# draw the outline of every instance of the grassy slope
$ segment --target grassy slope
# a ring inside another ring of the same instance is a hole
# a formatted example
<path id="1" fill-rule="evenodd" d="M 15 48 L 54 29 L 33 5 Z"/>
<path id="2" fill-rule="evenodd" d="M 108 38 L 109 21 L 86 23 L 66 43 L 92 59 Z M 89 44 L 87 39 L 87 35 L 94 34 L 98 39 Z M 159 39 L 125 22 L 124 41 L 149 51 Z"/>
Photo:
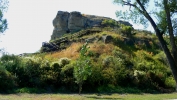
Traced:
<path id="1" fill-rule="evenodd" d="M 101 64 L 104 58 L 105 59 L 107 57 L 112 56 L 114 57 L 113 51 L 117 51 L 125 57 L 126 60 L 131 60 L 129 61 L 135 63 L 134 66 L 134 70 L 140 70 L 142 69 L 144 71 L 144 69 L 141 68 L 140 69 L 141 65 L 140 64 L 144 65 L 145 63 L 145 70 L 153 70 L 154 70 L 156 74 L 156 71 L 160 71 L 160 73 L 156 75 L 160 77 L 162 73 L 162 76 L 162 78 L 164 73 L 169 72 L 170 74 L 170 71 L 166 64 L 162 64 L 164 63 L 164 59 L 162 58 L 166 57 L 162 54 L 161 53 L 163 53 L 161 49 L 159 48 L 159 44 L 157 39 L 155 35 L 153 34 L 151 34 L 146 31 L 136 31 L 136 34 L 132 35 L 132 37 L 127 37 L 123 35 L 119 31 L 117 32 L 110 30 L 105 29 L 107 30 L 102 30 L 102 32 L 85 35 L 81 37 L 78 37 L 84 39 L 91 38 L 95 37 L 100 38 L 104 35 L 110 35 L 113 37 L 113 41 L 105 44 L 102 40 L 97 41 L 93 41 L 93 43 L 89 43 L 90 49 L 88 50 L 92 51 L 93 54 L 94 52 L 94 56 L 92 56 L 93 60 L 92 62 L 95 66 L 94 68 L 98 69 L 97 68 L 97 64 Z M 61 50 L 62 51 L 57 51 L 45 53 L 43 55 L 45 59 L 49 59 L 51 61 L 58 61 L 58 59 L 65 57 L 75 61 L 79 56 L 80 47 L 85 43 L 83 42 L 73 42 L 72 44 L 65 49 Z M 148 40 L 149 43 L 151 47 L 149 48 L 145 46 L 143 42 L 141 43 L 135 43 L 135 44 L 130 46 L 130 45 L 124 43 L 124 39 L 126 38 L 127 39 L 132 38 L 135 40 Z M 161 71 L 162 69 L 164 71 L 162 72 Z M 136 66 L 140 66 L 140 67 L 138 67 Z M 109 74 L 112 75 L 112 73 Z M 152 64 L 151 62 L 152 59 Z M 98 57 L 97 55 L 98 53 Z"/>
<path id="2" fill-rule="evenodd" d="M 158 42 L 157 38 L 153 35 L 148 33 L 149 32 L 143 31 L 136 31 L 136 34 L 131 38 L 142 39 L 147 39 L 152 41 L 149 41 L 149 42 L 152 47 L 153 48 L 148 48 L 146 47 L 142 44 L 136 44 L 132 46 L 127 45 L 123 43 L 123 40 L 129 37 L 127 37 L 123 35 L 119 31 L 117 32 L 110 30 L 105 29 L 107 30 L 102 29 L 102 32 L 98 33 L 88 34 L 90 35 L 85 35 L 81 37 L 78 37 L 84 39 L 91 38 L 95 37 L 100 38 L 104 35 L 110 35 L 114 38 L 113 42 L 105 44 L 106 43 L 102 43 L 104 42 L 100 40 L 98 41 L 93 41 L 93 43 L 89 43 L 90 49 L 90 50 L 100 54 L 100 56 L 104 54 L 105 55 L 111 55 L 111 53 L 114 48 L 118 48 L 126 52 L 123 53 L 128 53 L 126 54 L 131 55 L 138 50 L 142 50 L 144 51 L 156 53 L 159 52 L 159 46 L 157 50 L 156 46 L 154 49 L 153 46 L 158 44 Z M 80 47 L 85 43 L 83 42 L 73 42 L 70 46 L 63 50 L 57 51 L 52 52 L 48 53 L 45 54 L 45 58 L 49 59 L 56 60 L 60 58 L 66 57 L 71 59 L 74 60 L 78 58 L 79 56 L 79 51 Z"/>

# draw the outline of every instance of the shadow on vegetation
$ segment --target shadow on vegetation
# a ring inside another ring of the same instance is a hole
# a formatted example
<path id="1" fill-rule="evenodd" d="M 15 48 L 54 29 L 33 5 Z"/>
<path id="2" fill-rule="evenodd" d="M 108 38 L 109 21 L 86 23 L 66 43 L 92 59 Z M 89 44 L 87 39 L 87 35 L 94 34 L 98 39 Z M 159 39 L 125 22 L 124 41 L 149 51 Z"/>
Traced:
<path id="1" fill-rule="evenodd" d="M 98 99 L 111 100 L 124 100 L 122 98 L 112 97 L 107 96 L 103 96 L 99 95 L 101 96 L 84 96 L 87 98 Z"/>

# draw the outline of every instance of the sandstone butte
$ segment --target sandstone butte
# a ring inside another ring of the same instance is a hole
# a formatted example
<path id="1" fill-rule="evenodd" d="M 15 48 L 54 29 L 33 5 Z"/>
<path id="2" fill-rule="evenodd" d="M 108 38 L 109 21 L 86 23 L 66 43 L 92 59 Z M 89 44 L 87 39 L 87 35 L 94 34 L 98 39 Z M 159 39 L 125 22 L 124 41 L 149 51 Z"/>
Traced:
<path id="1" fill-rule="evenodd" d="M 102 24 L 101 24 L 103 20 L 108 19 L 106 20 L 110 20 L 111 18 L 99 16 L 93 15 L 82 14 L 79 12 L 75 11 L 68 13 L 70 12 L 64 11 L 58 11 L 57 15 L 56 16 L 53 21 L 53 25 L 54 27 L 53 32 L 51 36 L 51 40 L 55 40 L 54 39 L 62 37 L 64 34 L 77 32 L 84 29 L 88 28 L 97 27 L 101 27 Z M 116 22 L 121 23 L 123 24 L 132 26 L 129 22 L 123 21 L 116 21 L 115 19 Z M 114 20 L 113 18 L 112 20 Z"/>

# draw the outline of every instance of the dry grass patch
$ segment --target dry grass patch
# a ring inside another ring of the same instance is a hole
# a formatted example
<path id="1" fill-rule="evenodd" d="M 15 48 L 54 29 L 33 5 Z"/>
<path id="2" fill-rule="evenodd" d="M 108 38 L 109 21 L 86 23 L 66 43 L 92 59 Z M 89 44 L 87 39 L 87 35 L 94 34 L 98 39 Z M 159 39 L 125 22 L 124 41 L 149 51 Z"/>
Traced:
<path id="1" fill-rule="evenodd" d="M 79 56 L 79 51 L 80 47 L 84 44 L 82 43 L 75 43 L 71 44 L 71 46 L 64 50 L 50 53 L 45 56 L 45 58 L 59 58 L 57 59 L 61 58 L 66 57 L 70 59 L 77 59 Z"/>
<path id="2" fill-rule="evenodd" d="M 84 43 L 72 43 L 70 47 L 64 50 L 56 52 L 54 52 L 46 54 L 45 58 L 50 59 L 59 59 L 64 57 L 68 57 L 67 58 L 75 60 L 76 59 L 79 57 L 79 51 L 81 47 Z M 101 42 L 102 43 L 97 43 L 89 44 L 90 48 L 89 50 L 93 51 L 100 54 L 105 54 L 110 55 L 112 51 L 115 47 L 113 44 L 105 44 Z"/>
<path id="3" fill-rule="evenodd" d="M 108 44 L 100 43 L 101 44 L 97 43 L 93 43 L 95 44 L 88 45 L 90 46 L 90 50 L 100 54 L 105 54 L 109 55 L 113 52 L 111 51 L 116 47 L 112 44 Z"/>

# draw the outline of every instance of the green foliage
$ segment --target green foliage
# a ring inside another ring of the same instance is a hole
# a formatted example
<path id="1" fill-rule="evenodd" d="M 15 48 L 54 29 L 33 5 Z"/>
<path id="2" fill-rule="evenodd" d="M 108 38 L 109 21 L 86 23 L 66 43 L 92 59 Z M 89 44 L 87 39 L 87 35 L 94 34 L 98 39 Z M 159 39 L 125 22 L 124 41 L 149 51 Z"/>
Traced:
<path id="1" fill-rule="evenodd" d="M 85 83 L 90 83 L 88 84 L 92 87 L 94 87 L 93 90 L 97 88 L 98 86 L 102 85 L 103 80 L 103 76 L 101 72 L 102 72 L 103 68 L 101 63 L 99 62 L 101 61 L 91 61 L 92 63 L 91 71 L 92 71 L 91 75 L 89 76 Z"/>
<path id="2" fill-rule="evenodd" d="M 131 10 L 131 11 L 125 10 L 127 11 L 118 11 L 116 12 L 116 16 L 120 19 L 128 20 L 129 22 L 129 20 L 133 21 L 133 23 L 137 24 L 141 24 L 145 26 L 143 27 L 147 27 L 148 25 L 148 19 L 145 18 L 143 14 L 144 14 L 144 13 L 139 6 L 137 2 L 138 1 L 124 0 L 114 0 L 114 3 L 117 4 L 124 6 L 125 5 L 129 6 L 129 4 L 130 4 L 134 5 L 132 7 L 131 6 L 129 10 Z M 141 0 L 141 2 L 144 7 L 148 7 L 149 0 Z"/>
<path id="3" fill-rule="evenodd" d="M 168 65 L 168 62 L 164 53 L 165 52 L 160 51 L 162 52 L 160 52 L 154 56 L 154 60 L 155 59 L 163 63 L 164 64 Z"/>
<path id="4" fill-rule="evenodd" d="M 48 86 L 51 87 L 60 87 L 63 81 L 63 78 L 61 77 L 65 77 L 63 75 L 62 68 L 66 66 L 68 63 L 69 65 L 70 59 L 66 58 L 62 58 L 60 59 L 58 60 L 60 61 L 54 61 L 50 63 L 48 61 L 44 60 L 43 61 L 41 65 L 41 70 L 40 68 L 41 72 L 41 76 L 40 76 L 42 80 L 44 87 Z"/>
<path id="5" fill-rule="evenodd" d="M 127 26 L 122 24 L 121 27 L 121 31 L 123 34 L 124 35 L 128 37 L 131 37 L 133 28 L 131 26 Z"/>
<path id="6" fill-rule="evenodd" d="M 8 6 L 8 1 L 6 0 L 0 0 L 0 33 L 3 33 L 7 28 L 7 20 L 5 19 L 3 19 L 3 12 L 7 10 Z"/>
<path id="7" fill-rule="evenodd" d="M 127 85 L 131 84 L 132 65 L 132 63 L 128 61 L 128 55 L 122 51 L 118 49 L 114 49 L 116 50 L 113 50 L 112 55 L 114 56 L 107 56 L 103 58 L 102 63 L 102 68 L 101 73 L 103 84 L 104 85 L 111 84 L 117 86 L 115 85 L 125 86 L 129 86 Z M 128 84 L 125 84 L 126 83 Z"/>
<path id="8" fill-rule="evenodd" d="M 22 80 L 25 79 L 24 74 L 25 70 L 24 72 L 24 68 L 23 65 L 24 67 L 23 63 L 24 64 L 21 58 L 17 56 L 13 55 L 3 55 L 1 58 L 2 65 L 4 66 L 6 70 L 14 76 L 16 77 L 16 83 L 21 86 L 25 86 L 24 85 L 22 85 L 26 83 L 27 82 Z"/>
<path id="9" fill-rule="evenodd" d="M 168 77 L 165 79 L 165 83 L 166 87 L 175 89 L 176 85 L 174 78 L 171 76 L 172 77 Z"/>
<path id="10" fill-rule="evenodd" d="M 74 77 L 76 80 L 76 82 L 79 86 L 79 95 L 82 90 L 82 86 L 84 81 L 87 80 L 88 77 L 91 73 L 90 58 L 85 54 L 87 53 L 89 48 L 87 43 L 83 45 L 80 51 L 80 56 L 78 60 L 77 60 L 75 65 L 74 68 Z"/>
<path id="11" fill-rule="evenodd" d="M 46 90 L 37 88 L 29 88 L 25 87 L 23 88 L 18 89 L 14 92 L 19 93 L 41 93 L 46 92 Z"/>
<path id="12" fill-rule="evenodd" d="M 113 27 L 117 25 L 117 22 L 115 20 L 111 19 L 104 19 L 101 24 L 105 27 L 109 27 L 107 26 L 112 27 Z"/>
<path id="13" fill-rule="evenodd" d="M 165 55 L 161 51 L 158 46 L 153 51 L 151 47 L 149 50 L 142 48 L 137 49 L 136 45 L 129 46 L 124 44 L 123 36 L 112 34 L 116 39 L 114 41 L 115 43 L 113 47 L 112 44 L 105 44 L 104 45 L 104 50 L 101 44 L 100 46 L 90 44 L 91 50 L 89 48 L 87 43 L 80 48 L 76 50 L 79 54 L 79 58 L 75 60 L 70 59 L 65 57 L 58 59 L 53 59 L 45 58 L 46 52 L 41 55 L 36 55 L 21 57 L 13 55 L 3 55 L 0 60 L 2 66 L 3 72 L 1 72 L 5 81 L 1 81 L 4 82 L 6 81 L 10 84 L 1 84 L 6 86 L 10 89 L 16 87 L 21 89 L 17 89 L 17 92 L 39 93 L 38 89 L 43 89 L 48 92 L 48 91 L 71 92 L 77 92 L 79 84 L 79 92 L 83 91 L 86 92 L 107 92 L 130 93 L 138 93 L 141 91 L 149 92 L 154 91 L 160 91 L 164 89 L 174 89 L 174 80 L 170 69 L 166 63 Z M 149 33 L 137 30 L 136 32 L 137 34 L 132 37 L 132 40 L 146 39 L 150 40 L 152 38 L 151 42 L 158 40 Z M 111 48 L 110 45 L 112 49 L 108 52 L 101 52 Z M 111 32 L 106 31 L 106 33 L 108 36 Z M 0 88 L 1 92 L 4 90 Z M 102 34 L 105 34 L 103 31 Z M 101 41 L 97 42 L 101 43 Z"/>
<path id="14" fill-rule="evenodd" d="M 151 53 L 146 52 L 141 50 L 142 51 L 138 51 L 135 53 L 135 57 L 132 60 L 134 67 L 135 71 L 134 69 L 134 81 L 133 81 L 135 85 L 141 88 L 149 88 L 158 90 L 160 87 L 164 87 L 166 86 L 165 83 L 165 79 L 171 75 L 171 71 L 169 75 L 168 69 L 169 71 L 169 68 L 161 62 L 159 62 L 159 60 L 153 58 L 153 54 Z"/>
<path id="15" fill-rule="evenodd" d="M 149 21 L 154 30 L 155 31 L 162 48 L 165 53 L 168 60 L 169 65 L 173 73 L 176 82 L 177 84 L 177 67 L 176 62 L 177 51 L 175 42 L 174 38 L 175 34 L 174 33 L 176 29 L 176 17 L 174 17 L 176 14 L 177 9 L 176 8 L 177 3 L 176 0 L 154 0 L 154 2 L 150 2 L 150 0 L 115 0 L 113 1 L 117 4 L 121 4 L 122 6 L 126 6 L 130 7 L 129 11 L 118 11 L 117 13 L 117 17 L 127 20 L 131 20 L 135 23 L 139 23 L 145 26 L 145 28 L 148 24 L 147 22 Z M 170 38 L 170 45 L 169 47 L 167 43 L 162 35 L 166 33 L 168 33 Z M 154 7 L 153 9 L 149 8 L 148 7 L 149 4 Z M 172 52 L 170 54 L 170 51 L 174 51 Z M 142 65 L 144 65 L 143 63 Z M 148 63 L 149 65 L 149 62 Z"/>
<path id="16" fill-rule="evenodd" d="M 19 57 L 14 55 L 4 55 L 1 57 L 1 61 L 3 65 L 4 65 L 7 70 L 8 71 L 13 73 L 14 74 L 19 73 L 17 72 L 20 68 L 19 65 L 21 64 L 21 60 L 23 60 Z"/>
<path id="17" fill-rule="evenodd" d="M 110 84 L 115 85 L 116 83 L 116 71 L 112 68 L 104 68 L 101 73 L 102 76 L 104 81 L 103 80 L 104 83 L 102 84 Z"/>
<path id="18" fill-rule="evenodd" d="M 134 93 L 134 94 L 138 93 L 142 93 L 143 91 L 135 87 L 124 87 L 116 86 L 109 84 L 105 86 L 101 86 L 97 88 L 99 89 L 97 91 L 100 93 L 108 93 L 106 92 L 113 93 Z"/>
<path id="19" fill-rule="evenodd" d="M 12 88 L 16 87 L 16 82 L 15 84 L 16 77 L 14 76 L 5 69 L 5 67 L 0 64 L 0 92 L 5 92 L 10 89 L 14 89 Z"/>
<path id="20" fill-rule="evenodd" d="M 69 91 L 77 91 L 78 89 L 77 84 L 75 82 L 75 78 L 73 74 L 74 72 L 75 61 L 73 61 L 71 62 L 62 68 L 61 73 L 61 79 L 63 88 L 62 88 L 65 92 L 66 90 Z"/>
<path id="21" fill-rule="evenodd" d="M 25 58 L 23 62 L 24 64 L 24 72 L 23 76 L 24 74 L 23 79 L 23 83 L 26 83 L 24 84 L 30 87 L 36 87 L 40 86 L 40 81 L 41 83 L 40 79 L 41 71 L 40 72 L 40 67 L 42 60 L 41 58 L 29 57 L 30 58 Z"/>
<path id="22" fill-rule="evenodd" d="M 60 66 L 64 66 L 70 63 L 71 59 L 65 58 L 60 58 L 59 60 L 59 64 Z"/>
<path id="23" fill-rule="evenodd" d="M 161 31 L 164 31 L 164 34 L 167 30 L 167 23 L 165 22 L 166 20 L 166 16 L 165 11 L 161 11 L 157 13 L 156 11 L 156 14 L 159 20 L 158 27 Z"/>

